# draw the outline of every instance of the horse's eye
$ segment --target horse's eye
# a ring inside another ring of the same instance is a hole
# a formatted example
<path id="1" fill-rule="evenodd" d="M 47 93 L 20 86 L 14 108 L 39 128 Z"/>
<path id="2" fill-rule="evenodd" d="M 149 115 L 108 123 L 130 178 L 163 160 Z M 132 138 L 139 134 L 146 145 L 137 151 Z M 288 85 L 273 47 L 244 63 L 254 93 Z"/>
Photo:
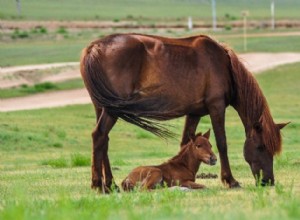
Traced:
<path id="1" fill-rule="evenodd" d="M 197 147 L 198 148 L 199 148 L 203 145 L 199 144 L 195 146 Z"/>
<path id="2" fill-rule="evenodd" d="M 259 145 L 257 148 L 258 151 L 263 152 L 265 148 L 265 145 L 261 144 L 263 145 Z"/>

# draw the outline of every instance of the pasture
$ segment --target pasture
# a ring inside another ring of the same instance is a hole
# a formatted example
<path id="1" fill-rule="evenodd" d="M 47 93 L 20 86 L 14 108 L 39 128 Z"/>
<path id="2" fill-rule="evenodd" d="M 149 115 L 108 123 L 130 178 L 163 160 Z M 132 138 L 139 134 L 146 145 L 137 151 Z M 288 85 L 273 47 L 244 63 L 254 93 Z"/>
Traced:
<path id="1" fill-rule="evenodd" d="M 300 119 L 299 106 L 300 63 L 275 68 L 256 76 L 267 99 L 276 122 L 292 122 L 283 131 L 283 151 L 281 155 L 274 158 L 274 171 L 276 183 L 274 187 L 256 187 L 249 167 L 243 157 L 244 130 L 237 114 L 231 107 L 226 110 L 226 127 L 229 149 L 229 156 L 234 177 L 241 183 L 242 188 L 230 190 L 224 187 L 219 179 L 198 179 L 196 182 L 208 186 L 205 190 L 185 192 L 177 190 L 161 189 L 151 192 L 114 192 L 109 195 L 101 195 L 90 189 L 91 169 L 91 133 L 95 125 L 94 108 L 90 105 L 78 105 L 49 109 L 0 113 L 0 219 L 169 219 L 247 219 L 300 219 L 300 184 L 299 167 L 300 163 L 299 138 Z M 218 32 L 169 28 L 161 29 L 154 28 L 156 23 L 163 22 L 186 24 L 187 16 L 193 16 L 194 21 L 202 21 L 206 24 L 211 24 L 211 9 L 210 0 L 192 1 L 167 0 L 163 1 L 138 0 L 90 1 L 78 0 L 54 1 L 40 0 L 38 5 L 34 0 L 21 1 L 22 9 L 21 15 L 17 14 L 15 1 L 0 0 L 0 19 L 11 21 L 86 21 L 91 20 L 117 24 L 123 21 L 154 27 L 146 29 L 73 29 L 66 27 L 51 29 L 43 26 L 31 29 L 0 30 L 0 67 L 35 64 L 78 61 L 81 49 L 90 41 L 111 33 L 132 31 L 167 36 L 180 37 L 198 34 L 208 34 L 230 45 L 238 52 L 243 52 L 242 30 L 231 29 Z M 183 128 L 183 119 L 177 119 L 167 123 L 177 135 L 175 139 L 162 140 L 136 127 L 119 120 L 110 134 L 110 143 L 109 154 L 115 180 L 119 187 L 124 177 L 136 166 L 160 164 L 176 154 L 179 149 L 180 136 Z M 262 36 L 270 30 L 257 28 L 249 30 L 248 52 L 300 52 L 299 34 L 279 35 L 282 32 L 299 30 L 278 29 L 272 32 L 279 36 Z M 249 20 L 260 22 L 269 21 L 270 1 L 247 0 L 249 1 L 226 0 L 217 2 L 217 10 L 218 22 L 241 21 L 241 10 L 250 10 Z M 31 94 L 46 91 L 61 90 L 84 87 L 81 79 L 55 84 L 45 84 L 10 89 L 0 90 L 0 99 Z M 276 19 L 287 19 L 292 20 L 300 18 L 299 10 L 300 4 L 299 0 L 276 0 Z M 215 166 L 201 165 L 199 173 L 220 174 L 220 160 Z M 211 127 L 209 116 L 201 120 L 198 130 L 203 132 Z M 213 133 L 210 140 L 217 155 Z"/>
<path id="2" fill-rule="evenodd" d="M 161 189 L 151 192 L 114 193 L 110 195 L 99 195 L 90 189 L 90 176 L 91 132 L 95 124 L 94 112 L 91 105 L 81 105 L 50 109 L 0 113 L 0 219 L 138 219 L 193 219 L 197 218 L 212 219 L 246 219 L 300 219 L 300 187 L 299 166 L 300 162 L 299 143 L 299 133 L 300 121 L 299 104 L 300 80 L 299 75 L 300 63 L 280 67 L 257 76 L 260 85 L 269 103 L 275 122 L 284 122 L 291 121 L 292 123 L 283 129 L 283 153 L 274 160 L 274 168 L 276 183 L 275 187 L 255 187 L 253 178 L 249 167 L 243 159 L 243 151 L 244 133 L 242 125 L 236 113 L 232 108 L 228 108 L 226 115 L 226 126 L 229 148 L 229 155 L 233 173 L 237 180 L 242 184 L 242 188 L 230 190 L 224 187 L 218 179 L 197 179 L 198 183 L 205 184 L 208 188 L 202 191 L 183 192 L 176 190 Z M 183 126 L 183 119 L 170 121 L 171 129 L 179 135 L 174 139 L 163 140 L 120 120 L 111 132 L 109 153 L 115 180 L 119 185 L 131 169 L 139 165 L 158 164 L 178 153 L 180 136 Z M 220 167 L 219 160 L 216 166 L 212 167 L 202 164 L 199 172 L 219 174 Z M 197 131 L 206 131 L 211 126 L 209 117 L 204 117 Z M 212 135 L 211 140 L 214 152 L 218 152 Z"/>
<path id="3" fill-rule="evenodd" d="M 66 33 L 62 34 L 59 33 L 55 30 L 46 34 L 38 34 L 28 31 L 28 37 L 24 38 L 11 39 L 11 34 L 3 34 L 0 43 L 0 67 L 11 66 L 63 62 L 71 62 L 79 60 L 81 50 L 91 41 L 108 34 L 119 32 L 127 32 L 130 30 L 120 29 L 116 31 L 111 30 L 101 31 L 90 31 L 82 30 L 78 32 L 73 32 L 66 29 Z M 268 36 L 260 36 L 267 32 L 259 30 L 254 30 L 249 33 L 248 42 L 248 48 L 247 52 L 300 52 L 300 45 L 299 36 L 293 33 L 289 36 Z M 221 42 L 223 42 L 229 45 L 235 50 L 239 52 L 243 52 L 243 38 L 242 34 L 239 30 L 226 32 L 224 31 L 219 33 L 205 32 L 197 30 L 193 31 L 181 30 L 170 30 L 166 29 L 160 30 L 151 29 L 147 30 L 140 30 L 136 29 L 130 31 L 141 33 L 167 36 L 172 37 L 182 37 L 200 34 L 207 34 Z M 280 34 L 284 30 L 278 30 L 277 34 Z"/>
<path id="4" fill-rule="evenodd" d="M 163 19 L 179 20 L 183 19 L 185 20 L 188 15 L 206 21 L 211 19 L 211 4 L 210 0 L 202 0 L 198 1 L 194 0 L 187 1 L 175 0 L 166 0 L 162 1 L 156 0 L 116 0 L 112 1 L 98 0 L 91 0 L 87 1 L 81 0 L 68 0 L 59 2 L 46 0 L 40 0 L 38 5 L 34 0 L 21 1 L 21 16 L 18 16 L 15 1 L 5 0 L 0 0 L 0 19 L 14 19 L 35 20 L 112 20 L 117 22 L 124 19 L 131 20 L 136 20 L 140 22 Z M 270 1 L 249 0 L 245 1 L 231 0 L 224 0 L 222 1 L 217 1 L 217 14 L 219 20 L 224 20 L 227 13 L 233 18 L 240 18 L 242 10 L 250 10 L 251 19 L 265 20 L 270 13 Z M 296 0 L 276 0 L 276 17 L 279 19 L 294 19 L 299 18 L 299 10 L 300 2 Z"/>

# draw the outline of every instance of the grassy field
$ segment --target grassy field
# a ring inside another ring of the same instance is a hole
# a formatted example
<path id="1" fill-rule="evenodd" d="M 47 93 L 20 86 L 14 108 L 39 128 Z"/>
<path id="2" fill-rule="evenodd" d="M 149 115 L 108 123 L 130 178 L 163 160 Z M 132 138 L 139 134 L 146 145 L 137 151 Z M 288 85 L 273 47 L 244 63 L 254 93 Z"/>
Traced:
<path id="1" fill-rule="evenodd" d="M 60 1 L 40 0 L 38 4 L 33 0 L 21 1 L 21 16 L 18 15 L 15 1 L 7 0 L 0 0 L 0 19 L 52 20 L 100 20 L 98 19 L 113 20 L 132 19 L 137 20 L 158 19 L 186 19 L 187 15 L 206 20 L 211 20 L 211 4 L 210 0 L 202 0 L 198 1 L 194 0 L 189 1 L 175 0 L 166 0 L 162 1 L 156 0 L 116 0 L 112 1 L 98 0 L 74 0 Z M 241 10 L 249 10 L 251 19 L 265 19 L 270 17 L 270 1 L 249 0 L 245 1 L 231 0 L 225 0 L 221 1 L 217 1 L 217 15 L 220 20 L 224 19 L 225 14 L 229 14 L 235 18 L 241 18 Z M 279 19 L 285 18 L 294 19 L 300 18 L 299 10 L 300 2 L 296 0 L 276 0 L 276 18 Z"/>
<path id="2" fill-rule="evenodd" d="M 276 181 L 276 186 L 268 188 L 254 187 L 254 181 L 250 169 L 244 160 L 242 147 L 244 139 L 243 127 L 235 111 L 230 107 L 227 112 L 226 126 L 229 148 L 229 154 L 233 173 L 243 186 L 241 189 L 231 190 L 224 188 L 220 181 L 215 179 L 197 181 L 206 185 L 208 189 L 201 191 L 186 192 L 163 189 L 152 192 L 114 193 L 106 196 L 99 195 L 90 189 L 90 167 L 91 141 L 90 134 L 95 124 L 93 108 L 89 105 L 82 105 L 59 108 L 16 112 L 0 113 L 0 219 L 159 219 L 193 219 L 197 218 L 212 219 L 279 219 L 300 219 L 300 185 L 299 166 L 300 162 L 299 139 L 300 118 L 299 107 L 300 80 L 299 75 L 300 63 L 281 67 L 257 76 L 259 82 L 269 102 L 274 118 L 276 122 L 293 122 L 283 130 L 283 153 L 275 158 L 274 165 Z M 109 153 L 116 183 L 119 184 L 132 168 L 139 165 L 156 164 L 163 162 L 178 152 L 180 135 L 183 125 L 183 120 L 179 119 L 170 122 L 173 130 L 178 134 L 177 138 L 164 141 L 120 120 L 111 132 Z M 202 165 L 199 172 L 219 174 L 220 167 L 219 160 L 217 165 L 212 167 Z M 211 127 L 209 118 L 205 117 L 201 122 L 198 131 L 205 131 Z M 215 142 L 212 136 L 211 141 L 216 152 Z"/>
<path id="3" fill-rule="evenodd" d="M 130 32 L 130 30 L 126 30 L 95 31 L 71 32 L 66 31 L 64 35 L 55 32 L 44 34 L 34 34 L 29 32 L 27 38 L 7 39 L 7 34 L 5 34 L 0 42 L 0 67 L 10 66 L 47 63 L 79 61 L 81 50 L 93 40 L 108 34 L 119 32 Z M 300 45 L 299 36 L 257 36 L 257 34 L 265 33 L 262 31 L 251 31 L 253 35 L 248 38 L 248 52 L 300 52 Z M 243 49 L 243 38 L 240 31 L 228 31 L 217 33 L 194 31 L 193 32 L 182 30 L 159 30 L 152 29 L 148 30 L 132 30 L 132 31 L 166 36 L 181 37 L 199 34 L 206 34 L 210 35 L 219 41 L 227 43 L 229 45 L 239 52 L 245 52 Z"/>
<path id="4" fill-rule="evenodd" d="M 17 97 L 27 96 L 39 93 L 54 91 L 70 90 L 71 89 L 83 88 L 84 86 L 83 80 L 80 78 L 78 79 L 70 80 L 62 82 L 56 83 L 47 82 L 43 83 L 38 83 L 34 85 L 31 86 L 23 85 L 19 87 L 6 89 L 0 89 L 0 99 L 10 98 Z"/>

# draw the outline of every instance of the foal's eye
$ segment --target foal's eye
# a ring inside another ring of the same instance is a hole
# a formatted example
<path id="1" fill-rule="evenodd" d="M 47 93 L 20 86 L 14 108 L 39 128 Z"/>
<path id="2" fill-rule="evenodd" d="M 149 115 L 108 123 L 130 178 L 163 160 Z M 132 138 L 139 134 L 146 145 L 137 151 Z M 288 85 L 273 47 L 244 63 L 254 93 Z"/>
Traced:
<path id="1" fill-rule="evenodd" d="M 198 148 L 199 148 L 203 145 L 199 144 L 195 146 L 197 147 Z"/>
<path id="2" fill-rule="evenodd" d="M 263 145 L 259 145 L 257 148 L 257 149 L 259 152 L 263 152 L 265 148 L 265 145 L 261 144 Z"/>

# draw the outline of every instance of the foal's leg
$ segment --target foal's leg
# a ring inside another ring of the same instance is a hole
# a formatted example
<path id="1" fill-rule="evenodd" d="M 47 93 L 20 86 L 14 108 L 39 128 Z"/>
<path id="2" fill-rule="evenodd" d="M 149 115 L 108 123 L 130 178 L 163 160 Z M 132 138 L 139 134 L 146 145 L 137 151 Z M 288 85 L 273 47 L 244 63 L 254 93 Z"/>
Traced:
<path id="1" fill-rule="evenodd" d="M 181 187 L 185 187 L 193 189 L 204 189 L 205 187 L 204 185 L 196 183 L 192 181 L 185 181 L 180 184 Z"/>
<path id="2" fill-rule="evenodd" d="M 144 171 L 142 172 L 147 172 L 146 177 L 142 182 L 141 185 L 143 189 L 155 189 L 156 186 L 161 183 L 163 178 L 162 173 L 160 169 L 156 168 L 152 167 L 154 168 L 150 168 L 146 170 L 148 171 Z"/>
<path id="3" fill-rule="evenodd" d="M 108 149 L 108 142 L 109 138 L 108 135 L 110 131 L 114 125 L 117 119 L 112 117 L 103 109 L 97 109 L 96 112 L 98 122 L 94 131 L 92 134 L 93 140 L 92 168 L 92 187 L 100 190 L 104 193 L 109 192 L 112 184 L 113 178 L 107 153 Z"/>
<path id="4" fill-rule="evenodd" d="M 181 146 L 181 147 L 187 144 L 192 137 L 195 136 L 195 131 L 196 133 L 197 126 L 200 120 L 200 117 L 198 116 L 187 115 L 186 117 L 185 124 L 182 137 Z"/>
<path id="5" fill-rule="evenodd" d="M 236 181 L 232 175 L 228 158 L 227 151 L 227 146 L 225 130 L 225 104 L 223 103 L 215 103 L 209 107 L 209 110 L 213 128 L 215 135 L 221 163 L 221 179 L 223 183 L 227 185 L 231 188 L 240 186 L 238 182 Z"/>

